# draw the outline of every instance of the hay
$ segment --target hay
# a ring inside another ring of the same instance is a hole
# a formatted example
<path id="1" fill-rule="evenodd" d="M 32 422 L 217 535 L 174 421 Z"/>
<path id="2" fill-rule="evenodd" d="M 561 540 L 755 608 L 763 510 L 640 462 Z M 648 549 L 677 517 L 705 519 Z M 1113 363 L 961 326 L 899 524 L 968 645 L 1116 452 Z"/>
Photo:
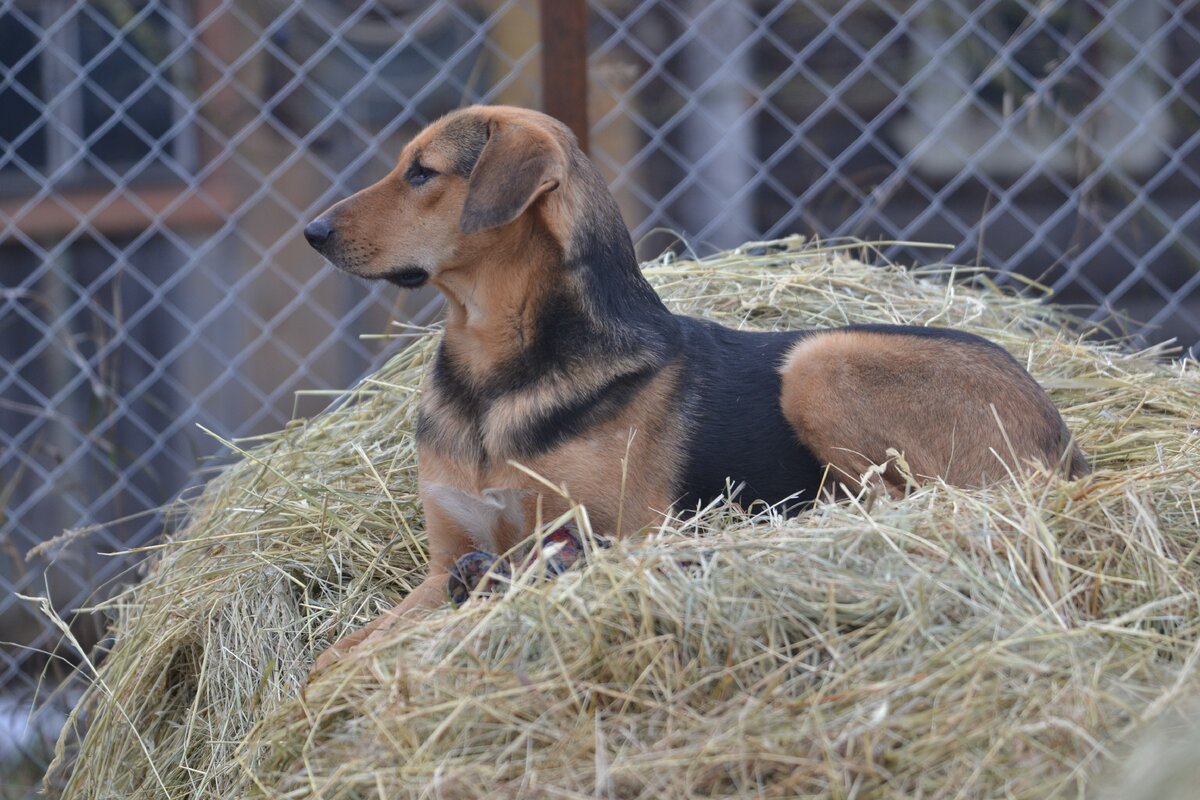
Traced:
<path id="1" fill-rule="evenodd" d="M 981 272 L 868 267 L 852 257 L 860 246 L 812 246 L 793 239 L 694 261 L 661 260 L 645 270 L 674 309 L 756 329 L 825 326 L 864 321 L 957 326 L 986 335 L 1009 349 L 1048 388 L 1097 469 L 1075 483 L 1044 476 L 985 492 L 928 486 L 905 498 L 824 504 L 792 520 L 725 507 L 598 554 L 588 568 L 540 585 L 521 578 L 504 597 L 440 611 L 333 668 L 301 692 L 315 652 L 399 599 L 423 574 L 422 522 L 414 497 L 413 396 L 436 339 L 422 337 L 333 409 L 256 444 L 191 502 L 189 522 L 157 549 L 147 579 L 112 602 L 115 642 L 78 713 L 81 742 L 65 737 L 54 779 L 66 798 L 355 797 L 1047 797 L 1091 795 L 1147 724 L 1168 725 L 1178 702 L 1197 688 L 1194 665 L 1200 654 L 1200 373 L 1195 362 L 1167 362 L 1161 352 L 1085 342 L 1063 311 L 993 288 Z"/>

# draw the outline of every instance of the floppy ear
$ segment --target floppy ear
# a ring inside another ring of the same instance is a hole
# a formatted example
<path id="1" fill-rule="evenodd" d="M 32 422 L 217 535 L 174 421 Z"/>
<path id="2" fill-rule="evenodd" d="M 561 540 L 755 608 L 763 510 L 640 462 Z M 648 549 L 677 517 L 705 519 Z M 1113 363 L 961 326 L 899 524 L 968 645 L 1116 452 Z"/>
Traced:
<path id="1" fill-rule="evenodd" d="M 559 186 L 560 160 L 549 137 L 525 126 L 493 122 L 490 126 L 489 137 L 470 175 L 468 193 L 460 219 L 460 228 L 464 234 L 472 234 L 509 223 L 519 217 L 539 196 Z"/>

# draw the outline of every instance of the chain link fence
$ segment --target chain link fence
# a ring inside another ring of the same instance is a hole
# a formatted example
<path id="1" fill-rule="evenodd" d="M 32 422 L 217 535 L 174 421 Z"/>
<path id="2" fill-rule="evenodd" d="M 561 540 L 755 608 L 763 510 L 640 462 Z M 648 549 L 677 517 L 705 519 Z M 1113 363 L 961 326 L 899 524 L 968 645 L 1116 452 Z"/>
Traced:
<path id="1" fill-rule="evenodd" d="M 539 18 L 533 0 L 459 2 L 398 0 L 0 0 L 0 497 L 0 692 L 26 705 L 44 673 L 50 686 L 69 674 L 75 658 L 52 625 L 16 594 L 45 595 L 65 614 L 136 578 L 129 559 L 102 555 L 146 543 L 164 528 L 158 507 L 202 480 L 223 439 L 259 435 L 316 410 L 384 357 L 393 344 L 361 335 L 388 332 L 390 319 L 433 319 L 436 298 L 358 282 L 321 265 L 299 231 L 324 206 L 384 174 L 407 136 L 441 114 L 471 101 L 540 105 Z M 1185 349 L 1200 342 L 1200 16 L 1197 3 L 1160 0 L 800 0 L 774 3 L 746 0 L 592 0 L 589 7 L 591 153 L 619 199 L 643 258 L 683 241 L 698 252 L 792 232 L 952 245 L 949 251 L 891 244 L 886 253 L 900 261 L 978 263 L 1035 278 L 1097 319 L 1116 315 L 1137 344 L 1174 337 Z M 73 627 L 86 647 L 103 636 L 103 621 L 83 613 Z M 28 551 L 65 531 L 91 528 L 79 543 Z M 18 743 L 38 736 L 0 713 Z"/>

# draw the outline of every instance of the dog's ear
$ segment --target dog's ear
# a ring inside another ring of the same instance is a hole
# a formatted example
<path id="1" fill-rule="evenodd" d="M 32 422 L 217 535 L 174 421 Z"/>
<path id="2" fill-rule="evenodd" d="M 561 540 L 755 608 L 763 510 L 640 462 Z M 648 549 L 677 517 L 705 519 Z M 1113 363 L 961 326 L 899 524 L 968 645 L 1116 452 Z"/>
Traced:
<path id="1" fill-rule="evenodd" d="M 489 137 L 469 177 L 468 193 L 460 219 L 460 228 L 464 234 L 472 234 L 509 223 L 516 219 L 539 197 L 559 186 L 562 159 L 550 137 L 543 132 L 526 126 L 503 122 L 492 122 L 489 127 Z"/>

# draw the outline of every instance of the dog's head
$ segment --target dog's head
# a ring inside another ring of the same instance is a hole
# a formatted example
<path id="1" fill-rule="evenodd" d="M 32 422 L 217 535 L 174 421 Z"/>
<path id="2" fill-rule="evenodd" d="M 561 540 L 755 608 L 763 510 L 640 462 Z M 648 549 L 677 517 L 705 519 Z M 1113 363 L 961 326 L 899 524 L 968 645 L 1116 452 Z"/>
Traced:
<path id="1" fill-rule="evenodd" d="M 555 119 L 535 111 L 501 106 L 476 106 L 453 112 L 429 126 L 402 150 L 397 166 L 381 181 L 335 204 L 305 228 L 304 235 L 314 248 L 342 270 L 367 278 L 383 278 L 403 287 L 417 287 L 444 271 L 476 263 L 513 241 L 513 226 L 533 224 L 535 215 L 562 244 L 570 234 L 561 223 L 569 214 L 562 204 L 575 202 L 569 186 L 578 163 L 586 161 L 569 130 Z"/>

